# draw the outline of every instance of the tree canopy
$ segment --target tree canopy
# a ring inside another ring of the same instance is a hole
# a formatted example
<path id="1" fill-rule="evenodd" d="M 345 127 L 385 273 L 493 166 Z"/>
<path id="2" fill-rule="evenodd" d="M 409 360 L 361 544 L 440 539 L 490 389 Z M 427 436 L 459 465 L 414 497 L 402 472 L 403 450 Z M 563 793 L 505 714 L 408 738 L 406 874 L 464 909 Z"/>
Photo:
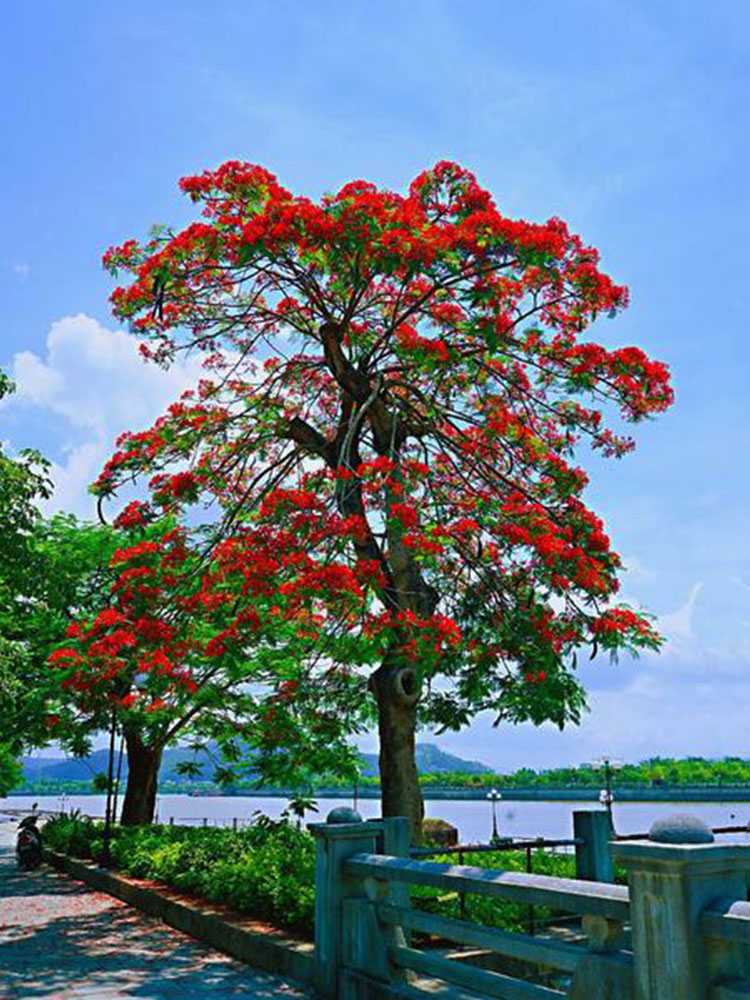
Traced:
<path id="1" fill-rule="evenodd" d="M 484 709 L 500 720 L 577 721 L 585 696 L 574 674 L 576 648 L 637 649 L 660 643 L 648 617 L 614 601 L 621 565 L 600 520 L 581 498 L 588 478 L 572 461 L 581 439 L 608 456 L 623 456 L 634 442 L 604 422 L 602 407 L 633 423 L 665 410 L 673 400 L 667 368 L 633 345 L 611 350 L 582 337 L 600 315 L 613 316 L 627 304 L 627 291 L 599 269 L 598 254 L 556 218 L 540 224 L 506 218 L 467 170 L 445 161 L 416 177 L 405 196 L 357 180 L 316 203 L 285 190 L 265 168 L 232 161 L 179 184 L 202 207 L 203 219 L 178 232 L 158 228 L 144 244 L 132 239 L 106 253 L 105 265 L 132 277 L 111 296 L 116 314 L 129 321 L 147 358 L 167 366 L 181 350 L 204 352 L 206 376 L 195 393 L 187 393 L 151 428 L 124 435 L 94 488 L 105 498 L 127 479 L 150 475 L 151 501 L 142 518 L 179 517 L 189 506 L 204 525 L 199 540 L 207 601 L 222 600 L 228 613 L 221 646 L 244 658 L 260 634 L 293 626 L 296 672 L 282 681 L 265 722 L 269 740 L 284 744 L 284 719 L 321 689 L 346 692 L 345 706 L 327 722 L 331 731 L 349 724 L 351 679 L 378 715 L 384 812 L 411 815 L 416 832 L 422 812 L 414 764 L 414 731 L 419 722 L 458 728 Z M 231 589 L 233 600 L 210 596 Z"/>

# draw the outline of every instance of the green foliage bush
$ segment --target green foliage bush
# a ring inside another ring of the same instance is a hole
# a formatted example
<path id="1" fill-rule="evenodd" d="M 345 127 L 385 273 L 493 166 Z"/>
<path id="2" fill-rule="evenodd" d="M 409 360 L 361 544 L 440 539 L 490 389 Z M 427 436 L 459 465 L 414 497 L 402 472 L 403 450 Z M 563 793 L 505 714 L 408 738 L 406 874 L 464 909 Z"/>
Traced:
<path id="1" fill-rule="evenodd" d="M 10 746 L 0 742 L 0 797 L 5 797 L 9 791 L 20 783 L 22 775 L 22 768 L 15 754 Z"/>
<path id="2" fill-rule="evenodd" d="M 314 912 L 315 850 L 313 838 L 306 832 L 287 822 L 264 819 L 241 831 L 213 828 L 192 828 L 175 826 L 117 827 L 113 828 L 111 851 L 113 863 L 120 871 L 133 876 L 158 880 L 183 891 L 201 896 L 212 902 L 222 902 L 257 917 L 308 935 L 312 933 Z M 83 858 L 101 859 L 103 846 L 103 824 L 76 816 L 60 816 L 47 821 L 43 830 L 45 841 L 51 849 Z"/>
<path id="3" fill-rule="evenodd" d="M 185 892 L 195 894 L 213 902 L 222 902 L 251 915 L 310 937 L 313 931 L 315 884 L 315 850 L 313 837 L 291 823 L 263 819 L 242 830 L 172 826 L 117 827 L 113 830 L 112 859 L 118 869 L 133 876 L 158 880 Z M 83 858 L 101 859 L 103 847 L 103 824 L 76 815 L 62 816 L 47 821 L 43 829 L 44 839 L 52 849 Z M 465 914 L 469 921 L 514 931 L 527 931 L 529 923 L 529 906 L 477 895 L 467 895 Z M 455 892 L 440 894 L 427 887 L 413 887 L 413 905 L 422 910 L 456 918 L 461 916 L 460 896 Z M 464 863 L 479 867 L 519 871 L 526 871 L 526 853 L 520 850 L 466 854 Z M 575 857 L 571 854 L 555 854 L 540 849 L 532 851 L 532 872 L 559 877 L 575 877 Z M 550 910 L 536 906 L 533 917 L 538 924 L 554 915 Z M 457 854 L 438 854 L 429 860 L 457 864 Z"/>
<path id="4" fill-rule="evenodd" d="M 93 858 L 97 860 L 99 855 L 92 853 L 92 845 L 97 839 L 101 840 L 103 824 L 84 816 L 83 818 L 77 810 L 67 814 L 61 814 L 48 820 L 42 828 L 43 838 L 47 846 L 52 850 L 82 858 Z"/>
<path id="5" fill-rule="evenodd" d="M 512 931 L 525 932 L 529 929 L 530 912 L 527 905 L 469 893 L 465 902 L 465 917 L 468 921 Z M 415 886 L 411 892 L 414 908 L 448 917 L 461 918 L 461 903 L 459 894 L 454 892 L 438 895 L 433 888 Z M 522 851 L 473 852 L 464 856 L 464 864 L 487 869 L 496 869 L 510 871 L 526 871 L 526 853 Z M 547 851 L 539 849 L 532 852 L 532 873 L 565 878 L 576 878 L 574 854 L 553 854 Z M 534 920 L 538 924 L 556 915 L 549 908 L 536 906 L 534 910 Z M 456 854 L 430 856 L 429 861 L 457 864 L 458 858 Z"/>

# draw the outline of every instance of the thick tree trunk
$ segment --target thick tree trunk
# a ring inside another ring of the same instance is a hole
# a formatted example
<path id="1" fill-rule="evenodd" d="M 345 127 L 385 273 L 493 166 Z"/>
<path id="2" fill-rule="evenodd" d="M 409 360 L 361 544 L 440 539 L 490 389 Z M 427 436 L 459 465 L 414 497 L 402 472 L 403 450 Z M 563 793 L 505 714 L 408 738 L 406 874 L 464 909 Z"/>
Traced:
<path id="1" fill-rule="evenodd" d="M 370 685 L 377 701 L 379 725 L 379 762 L 383 817 L 404 816 L 409 817 L 412 828 L 412 841 L 415 845 L 421 842 L 422 821 L 424 817 L 424 806 L 416 768 L 415 751 L 417 704 L 419 700 L 419 678 L 414 668 L 394 663 L 387 657 L 371 678 Z"/>
<path id="2" fill-rule="evenodd" d="M 162 745 L 150 746 L 144 744 L 136 732 L 125 732 L 128 766 L 128 776 L 121 817 L 121 825 L 126 826 L 147 824 L 153 821 L 158 783 L 158 772 L 161 761 L 163 749 Z"/>

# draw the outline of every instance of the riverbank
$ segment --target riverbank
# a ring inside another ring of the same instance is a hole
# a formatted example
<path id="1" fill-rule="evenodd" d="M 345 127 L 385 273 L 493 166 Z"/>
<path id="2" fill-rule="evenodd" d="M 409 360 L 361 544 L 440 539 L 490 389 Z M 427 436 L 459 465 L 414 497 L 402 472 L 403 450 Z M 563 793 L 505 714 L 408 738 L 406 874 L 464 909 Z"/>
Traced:
<path id="1" fill-rule="evenodd" d="M 281 796 L 191 796 L 160 793 L 157 798 L 157 821 L 179 825 L 235 826 L 239 828 L 253 823 L 260 814 L 275 819 L 288 807 L 288 800 Z M 690 812 L 700 816 L 710 827 L 746 824 L 750 819 L 750 802 L 734 799 L 730 793 L 715 801 L 694 800 L 625 801 L 616 795 L 614 806 L 615 825 L 620 834 L 633 834 L 647 831 L 653 821 L 675 812 Z M 540 836 L 552 839 L 572 837 L 572 812 L 576 809 L 597 809 L 601 806 L 596 798 L 556 801 L 535 798 L 527 801 L 501 800 L 496 804 L 497 826 L 501 835 L 526 839 Z M 469 799 L 450 798 L 426 800 L 426 816 L 445 820 L 457 828 L 463 843 L 487 843 L 492 831 L 493 804 L 484 797 Z M 10 810 L 30 811 L 35 802 L 38 810 L 55 813 L 78 810 L 83 814 L 101 818 L 105 814 L 106 797 L 101 794 L 84 796 L 17 796 L 0 801 L 0 815 Z M 316 808 L 305 812 L 304 822 L 324 819 L 330 810 L 343 804 L 354 805 L 353 798 L 316 796 L 314 800 Z M 355 805 L 364 819 L 380 817 L 380 799 L 359 797 Z"/>
<path id="2" fill-rule="evenodd" d="M 613 786 L 612 791 L 617 802 L 750 802 L 750 784 L 714 786 Z M 567 802 L 599 802 L 601 788 L 597 786 L 579 786 L 559 787 L 533 786 L 521 787 L 497 785 L 496 789 L 504 801 Z M 204 791 L 184 793 L 170 787 L 161 794 L 188 794 L 190 798 L 238 798 L 289 799 L 298 793 L 291 789 L 271 788 L 224 791 L 211 786 Z M 425 786 L 422 790 L 425 801 L 478 801 L 488 799 L 488 788 Z M 313 798 L 353 800 L 380 800 L 380 789 L 376 786 L 361 786 L 356 790 L 352 788 L 319 788 L 310 793 Z M 74 794 L 82 797 L 100 795 L 95 790 L 69 792 L 63 789 L 52 792 L 42 787 L 12 790 L 7 797 L 54 796 Z"/>

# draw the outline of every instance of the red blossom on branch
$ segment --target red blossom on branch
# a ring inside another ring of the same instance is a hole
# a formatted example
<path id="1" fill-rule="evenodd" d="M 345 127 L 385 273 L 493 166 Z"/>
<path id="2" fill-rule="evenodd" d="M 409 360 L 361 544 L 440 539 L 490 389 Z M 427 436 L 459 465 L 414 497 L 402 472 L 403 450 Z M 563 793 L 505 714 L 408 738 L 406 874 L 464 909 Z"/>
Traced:
<path id="1" fill-rule="evenodd" d="M 149 476 L 153 503 L 174 514 L 191 504 L 216 512 L 205 570 L 189 593 L 183 593 L 185 541 L 155 544 L 141 539 L 115 556 L 124 573 L 114 591 L 119 602 L 171 606 L 206 623 L 199 650 L 212 662 L 238 653 L 274 623 L 278 642 L 300 653 L 299 703 L 320 675 L 345 706 L 337 654 L 367 665 L 379 706 L 389 697 L 388 677 L 408 661 L 427 716 L 444 725 L 462 724 L 479 708 L 493 708 L 501 718 L 565 721 L 579 716 L 583 698 L 572 673 L 576 647 L 657 648 L 659 640 L 647 617 L 626 609 L 602 610 L 617 591 L 621 563 L 600 520 L 581 500 L 588 476 L 571 460 L 582 442 L 618 458 L 633 447 L 632 439 L 605 425 L 608 413 L 634 423 L 663 412 L 673 402 L 668 368 L 632 345 L 611 349 L 583 338 L 588 326 L 627 307 L 628 291 L 601 270 L 598 254 L 556 217 L 539 224 L 506 216 L 468 170 L 444 161 L 419 175 L 403 195 L 357 180 L 316 202 L 292 194 L 260 166 L 233 161 L 180 182 L 180 187 L 202 210 L 203 218 L 182 230 L 108 250 L 104 264 L 130 276 L 112 295 L 116 315 L 132 323 L 150 356 L 165 365 L 186 349 L 204 354 L 207 378 L 148 429 L 124 435 L 94 488 L 105 497 L 127 480 Z M 451 695 L 426 685 L 439 672 L 451 680 Z M 277 714 L 270 729 L 288 735 Z M 143 529 L 133 513 L 128 526 Z M 238 621 L 249 610 L 256 620 Z"/>

